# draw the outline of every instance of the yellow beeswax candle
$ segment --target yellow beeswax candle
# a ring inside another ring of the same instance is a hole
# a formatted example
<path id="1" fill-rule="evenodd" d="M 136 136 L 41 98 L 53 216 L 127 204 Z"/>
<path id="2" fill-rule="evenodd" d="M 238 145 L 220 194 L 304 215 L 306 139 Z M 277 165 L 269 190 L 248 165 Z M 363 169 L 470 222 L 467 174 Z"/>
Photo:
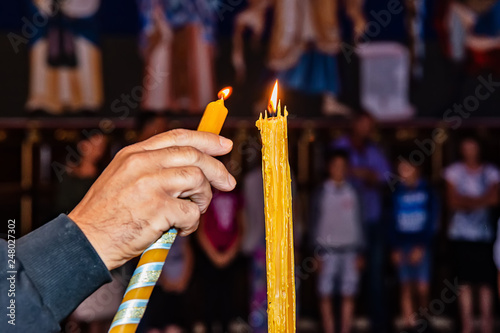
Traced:
<path id="1" fill-rule="evenodd" d="M 203 115 L 197 130 L 200 131 L 205 132 L 220 133 L 226 117 L 228 113 L 228 111 L 224 104 L 224 100 L 228 98 L 232 91 L 232 87 L 227 87 L 219 92 L 218 96 L 219 100 L 209 103 L 206 108 Z"/>
<path id="2" fill-rule="evenodd" d="M 260 131 L 263 145 L 262 151 L 265 210 L 266 250 L 267 294 L 268 314 L 268 332 L 272 333 L 295 332 L 296 322 L 293 235 L 292 208 L 291 180 L 288 156 L 287 113 L 286 106 L 282 116 L 279 102 L 276 109 L 277 91 L 277 81 L 270 104 L 270 114 L 275 116 L 268 117 L 267 111 L 264 117 L 260 116 L 256 124 Z"/>

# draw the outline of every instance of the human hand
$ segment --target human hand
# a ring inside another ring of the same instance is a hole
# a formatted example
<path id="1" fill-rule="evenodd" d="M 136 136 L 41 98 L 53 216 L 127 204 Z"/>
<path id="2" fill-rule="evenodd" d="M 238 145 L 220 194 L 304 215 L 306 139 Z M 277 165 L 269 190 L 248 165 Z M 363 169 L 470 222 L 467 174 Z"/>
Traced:
<path id="1" fill-rule="evenodd" d="M 237 185 L 234 178 L 219 161 L 212 157 L 227 154 L 232 148 L 232 142 L 215 134 L 177 129 L 157 135 L 145 141 L 126 147 L 119 152 L 90 189 L 82 200 L 68 216 L 80 227 L 103 261 L 110 270 L 120 266 L 130 259 L 139 255 L 165 232 L 171 228 L 177 228 L 181 236 L 188 235 L 197 229 L 200 215 L 205 212 L 212 198 L 211 186 L 223 191 L 231 191 Z"/>
<path id="2" fill-rule="evenodd" d="M 410 253 L 409 258 L 410 263 L 413 265 L 419 264 L 423 259 L 425 253 L 425 249 L 423 247 L 419 246 L 415 247 L 414 247 Z"/>

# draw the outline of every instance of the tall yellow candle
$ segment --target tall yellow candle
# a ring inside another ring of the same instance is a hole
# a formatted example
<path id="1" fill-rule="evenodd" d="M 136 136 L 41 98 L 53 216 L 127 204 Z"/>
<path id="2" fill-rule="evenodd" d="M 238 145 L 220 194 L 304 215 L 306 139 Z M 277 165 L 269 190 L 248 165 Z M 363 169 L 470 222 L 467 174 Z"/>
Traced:
<path id="1" fill-rule="evenodd" d="M 165 261 L 172 245 L 177 235 L 176 229 L 171 229 L 152 245 L 143 253 L 126 290 L 121 304 L 114 318 L 108 333 L 134 333 L 146 309 L 150 297 L 154 287 L 161 273 Z M 198 131 L 211 132 L 209 133 L 219 134 L 221 130 L 228 113 L 227 109 L 224 105 L 224 100 L 228 98 L 233 89 L 229 87 L 220 91 L 218 95 L 219 100 L 209 103 L 199 124 Z"/>
<path id="2" fill-rule="evenodd" d="M 260 116 L 256 124 L 261 133 L 262 143 L 262 165 L 263 173 L 265 208 L 266 252 L 267 294 L 268 314 L 268 332 L 272 333 L 295 332 L 296 324 L 293 233 L 291 179 L 288 156 L 287 113 L 286 106 L 282 116 L 280 103 L 277 104 L 278 82 L 276 82 L 271 99 L 269 109 L 269 114 L 266 112 L 264 117 Z"/>

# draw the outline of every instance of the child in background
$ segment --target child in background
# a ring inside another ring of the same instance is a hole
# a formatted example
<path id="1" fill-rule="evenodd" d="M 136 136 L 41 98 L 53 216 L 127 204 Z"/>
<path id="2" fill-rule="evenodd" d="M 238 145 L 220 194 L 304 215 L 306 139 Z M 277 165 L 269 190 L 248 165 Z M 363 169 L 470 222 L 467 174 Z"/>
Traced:
<path id="1" fill-rule="evenodd" d="M 403 160 L 398 163 L 398 171 L 400 183 L 397 184 L 392 195 L 393 206 L 389 237 L 392 247 L 392 260 L 397 269 L 401 286 L 401 308 L 405 327 L 409 329 L 416 329 L 417 319 L 415 314 L 417 309 L 414 305 L 413 294 L 417 295 L 419 305 L 423 308 L 428 305 L 430 271 L 431 265 L 432 241 L 438 225 L 438 208 L 437 197 L 427 182 L 420 177 L 419 169 L 407 161 Z"/>
<path id="2" fill-rule="evenodd" d="M 311 206 L 314 242 L 321 255 L 318 282 L 318 291 L 320 299 L 320 308 L 324 332 L 333 333 L 335 329 L 334 312 L 331 298 L 336 291 L 342 295 L 341 323 L 341 333 L 347 333 L 351 331 L 355 302 L 355 297 L 358 287 L 359 275 L 359 254 L 363 243 L 362 228 L 359 201 L 354 187 L 346 181 L 348 165 L 348 154 L 344 151 L 334 151 L 329 159 L 328 166 L 329 177 L 315 194 Z"/>

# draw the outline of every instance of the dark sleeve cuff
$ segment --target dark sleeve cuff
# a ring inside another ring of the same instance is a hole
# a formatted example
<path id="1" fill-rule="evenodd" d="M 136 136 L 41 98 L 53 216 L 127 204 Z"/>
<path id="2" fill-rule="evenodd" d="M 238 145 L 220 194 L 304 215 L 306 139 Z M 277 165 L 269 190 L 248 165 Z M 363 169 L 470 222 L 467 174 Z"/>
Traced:
<path id="1" fill-rule="evenodd" d="M 19 239 L 17 249 L 17 257 L 22 263 L 28 275 L 40 294 L 44 305 L 51 310 L 56 320 L 60 321 L 66 317 L 85 299 L 102 285 L 112 280 L 111 274 L 91 244 L 78 226 L 66 215 L 62 214 L 60 216 L 29 234 Z"/>

